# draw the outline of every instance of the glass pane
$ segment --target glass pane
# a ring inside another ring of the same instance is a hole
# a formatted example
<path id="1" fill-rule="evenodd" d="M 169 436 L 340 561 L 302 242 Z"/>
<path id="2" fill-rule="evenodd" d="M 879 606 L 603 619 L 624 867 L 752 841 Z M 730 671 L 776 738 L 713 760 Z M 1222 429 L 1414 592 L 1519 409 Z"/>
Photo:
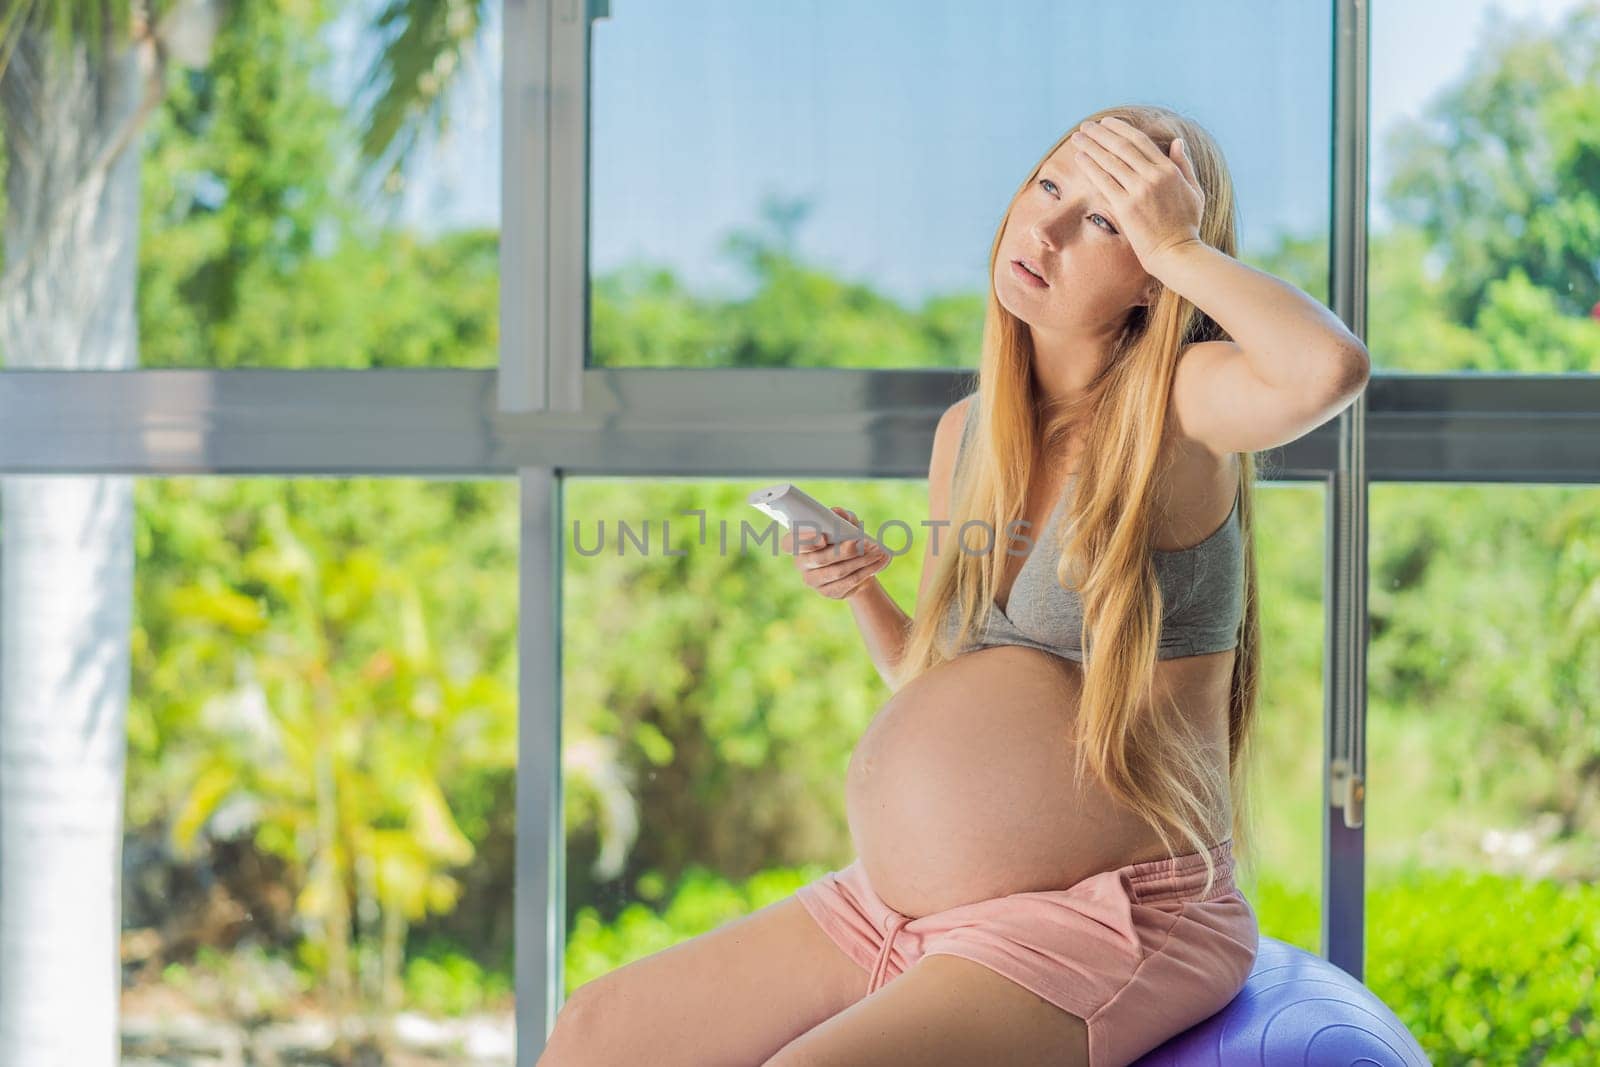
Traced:
<path id="1" fill-rule="evenodd" d="M 6 477 L 3 487 L 4 682 L 0 742 L 5 819 L 0 824 L 6 957 L 33 978 L 6 991 L 7 1000 L 39 997 L 9 1018 L 47 1017 L 51 1003 L 64 1004 L 92 1050 L 115 1039 L 116 1018 L 83 989 L 119 944 L 121 1052 L 129 1062 L 377 1062 L 362 1027 L 388 1028 L 384 1062 L 420 1062 L 441 1050 L 452 1063 L 512 1064 L 518 512 L 515 480 Z M 49 1061 L 66 1022 L 35 1036 L 52 1044 L 16 1062 Z M 345 1047 L 332 1044 L 340 1024 L 353 1035 Z"/>
<path id="2" fill-rule="evenodd" d="M 1320 297 L 1325 290 L 1328 223 L 1330 24 L 1327 5 L 1249 2 L 1201 6 L 1177 0 L 1096 8 L 1019 2 L 934 5 L 905 0 L 843 6 L 814 0 L 779 5 L 616 1 L 593 31 L 591 134 L 591 363 L 599 365 L 715 366 L 954 367 L 976 364 L 988 286 L 988 257 L 1000 218 L 1020 181 L 1070 125 L 1097 108 L 1123 102 L 1175 102 L 1214 133 L 1229 160 L 1240 210 L 1241 258 L 1286 277 Z M 1274 62 L 1215 62 L 1218 55 L 1272 55 Z M 1128 63 L 1128 41 L 1138 41 L 1139 63 Z"/>
<path id="3" fill-rule="evenodd" d="M 1600 61 L 1600 8 L 1577 0 L 1474 0 L 1450 6 L 1447 18 L 1428 0 L 1399 0 L 1372 6 L 1369 346 L 1378 369 L 1408 372 L 1600 372 L 1600 166 L 1595 153 L 1595 72 Z"/>
<path id="4" fill-rule="evenodd" d="M 567 850 L 566 994 L 601 975 L 789 895 L 804 882 L 852 860 L 854 846 L 845 806 L 845 775 L 853 751 L 891 691 L 877 672 L 849 606 L 813 591 L 802 582 L 790 558 L 750 536 L 741 552 L 741 522 L 759 531 L 768 520 L 745 500 L 762 483 L 747 480 L 570 478 L 563 481 L 563 718 Z M 1239 881 L 1265 933 L 1317 951 L 1320 922 L 1322 789 L 1322 737 L 1324 520 L 1322 487 L 1260 483 L 1254 500 L 1264 662 L 1257 717 L 1255 877 Z M 883 522 L 900 517 L 913 532 L 910 547 L 877 576 L 901 610 L 913 610 L 928 530 L 925 480 L 818 480 L 803 485 L 816 499 L 857 512 L 870 534 L 898 549 L 908 541 Z"/>
<path id="5" fill-rule="evenodd" d="M 497 365 L 501 2 L 437 5 L 360 0 L 349 4 L 230 4 L 208 53 L 167 69 L 161 94 L 103 188 L 69 168 L 42 175 L 39 158 L 92 160 L 100 131 L 84 114 L 52 110 L 42 123 L 44 146 L 29 146 L 14 132 L 41 125 L 18 101 L 67 95 L 63 86 L 31 74 L 34 64 L 10 64 L 0 121 L 5 287 L 0 292 L 0 365 L 14 368 L 81 369 L 275 367 L 491 367 Z M 370 165 L 358 158 L 365 142 L 376 146 Z M 409 21 L 383 18 L 390 8 L 412 13 Z"/>
<path id="6" fill-rule="evenodd" d="M 821 874 L 821 862 L 847 860 L 851 848 L 843 801 L 843 773 L 855 740 L 887 695 L 844 605 L 807 589 L 767 532 L 769 519 L 746 502 L 748 492 L 771 481 L 651 478 L 563 478 L 562 680 L 567 857 L 567 994 L 593 977 L 792 892 L 805 870 Z M 926 492 L 921 482 L 812 480 L 804 488 L 823 502 L 843 502 L 863 516 L 926 516 Z M 912 602 L 922 542 L 879 574 L 901 604 Z M 705 544 L 701 543 L 697 509 L 705 512 Z M 741 523 L 751 530 L 741 551 Z"/>
<path id="7" fill-rule="evenodd" d="M 1600 491 L 1593 487 L 1381 484 L 1372 487 L 1368 761 L 1369 798 L 1366 827 L 1368 985 L 1400 1014 L 1434 1062 L 1588 1062 L 1600 1044 L 1600 1018 L 1596 1017 L 1600 849 L 1600 533 Z"/>
<path id="8" fill-rule="evenodd" d="M 1322 831 L 1326 805 L 1323 797 L 1325 652 L 1326 491 L 1319 485 L 1261 483 L 1257 490 L 1256 556 L 1261 635 L 1260 692 L 1252 789 L 1257 836 L 1256 879 L 1240 878 L 1240 887 L 1256 909 L 1260 933 L 1320 954 L 1323 880 Z"/>

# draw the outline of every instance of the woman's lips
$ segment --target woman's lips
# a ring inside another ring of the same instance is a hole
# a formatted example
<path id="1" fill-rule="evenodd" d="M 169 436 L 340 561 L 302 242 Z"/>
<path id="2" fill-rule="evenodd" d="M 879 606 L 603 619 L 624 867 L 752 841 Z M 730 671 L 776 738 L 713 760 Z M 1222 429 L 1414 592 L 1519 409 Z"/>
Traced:
<path id="1" fill-rule="evenodd" d="M 1048 283 L 1027 269 L 1018 260 L 1012 260 L 1011 269 L 1013 273 L 1026 283 L 1039 288 L 1048 287 Z"/>

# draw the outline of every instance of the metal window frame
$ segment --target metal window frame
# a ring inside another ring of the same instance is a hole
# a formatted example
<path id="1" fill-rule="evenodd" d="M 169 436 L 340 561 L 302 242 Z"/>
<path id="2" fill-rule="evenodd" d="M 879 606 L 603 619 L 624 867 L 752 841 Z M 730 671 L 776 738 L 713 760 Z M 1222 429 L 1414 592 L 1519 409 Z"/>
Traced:
<path id="1" fill-rule="evenodd" d="M 501 356 L 496 369 L 0 371 L 0 475 L 231 475 L 518 477 L 520 491 L 518 772 L 515 914 L 517 1063 L 536 1061 L 562 1000 L 565 889 L 561 754 L 561 484 L 566 475 L 922 478 L 937 417 L 971 383 L 969 370 L 601 368 L 587 366 L 588 34 L 604 0 L 505 0 Z M 1328 489 L 1326 559 L 1325 796 L 1322 953 L 1360 979 L 1363 965 L 1363 838 L 1356 805 L 1348 827 L 1340 799 L 1364 771 L 1366 496 L 1369 481 L 1600 483 L 1600 375 L 1379 374 L 1352 408 L 1300 440 L 1262 455 L 1265 481 L 1317 481 Z M 1333 164 L 1330 303 L 1354 333 L 1365 336 L 1367 22 L 1358 0 L 1333 0 Z"/>
<path id="2" fill-rule="evenodd" d="M 926 478 L 927 454 L 938 416 L 971 385 L 968 370 L 844 369 L 683 369 L 590 367 L 582 373 L 582 411 L 505 414 L 496 409 L 496 372 L 488 369 L 280 370 L 272 369 L 0 370 L 0 475 L 134 475 L 514 477 L 532 469 L 581 476 Z M 1376 372 L 1363 396 L 1367 411 L 1364 441 L 1369 480 L 1398 482 L 1595 484 L 1600 481 L 1600 374 L 1413 374 Z M 1265 482 L 1331 481 L 1342 456 L 1337 419 L 1289 444 L 1257 455 Z"/>
<path id="3" fill-rule="evenodd" d="M 1326 482 L 1324 606 L 1325 617 L 1324 716 L 1321 954 L 1358 979 L 1363 979 L 1365 960 L 1365 867 L 1364 834 L 1366 695 L 1365 685 L 1368 475 L 1365 450 L 1366 396 L 1361 396 L 1337 417 L 1338 459 Z M 1369 25 L 1365 0 L 1334 0 L 1332 7 L 1330 233 L 1329 306 L 1355 335 L 1366 340 L 1366 265 L 1368 197 L 1367 148 L 1369 137 Z"/>

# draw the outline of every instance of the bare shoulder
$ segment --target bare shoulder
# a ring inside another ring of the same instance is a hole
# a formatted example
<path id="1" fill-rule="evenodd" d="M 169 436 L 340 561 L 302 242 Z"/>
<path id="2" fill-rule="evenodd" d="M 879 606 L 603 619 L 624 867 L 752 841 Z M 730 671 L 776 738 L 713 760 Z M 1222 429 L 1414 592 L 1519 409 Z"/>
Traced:
<path id="1" fill-rule="evenodd" d="M 963 429 L 970 409 L 975 398 L 973 394 L 969 394 L 949 406 L 941 419 L 941 423 L 949 422 L 955 433 L 959 436 Z"/>
<path id="2" fill-rule="evenodd" d="M 936 428 L 930 456 L 928 491 L 929 520 L 935 529 L 949 521 L 954 470 L 966 418 L 973 398 L 969 395 L 951 404 L 941 416 Z M 930 537 L 926 545 L 916 604 L 926 604 L 934 568 L 936 538 Z"/>
<path id="3" fill-rule="evenodd" d="M 940 418 L 936 428 L 930 461 L 930 480 L 949 482 L 973 396 L 968 395 L 950 405 Z"/>

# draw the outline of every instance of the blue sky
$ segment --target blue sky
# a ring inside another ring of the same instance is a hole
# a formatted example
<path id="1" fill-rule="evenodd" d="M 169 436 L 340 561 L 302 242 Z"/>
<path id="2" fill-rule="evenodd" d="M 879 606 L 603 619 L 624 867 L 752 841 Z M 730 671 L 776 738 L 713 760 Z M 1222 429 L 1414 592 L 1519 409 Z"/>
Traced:
<path id="1" fill-rule="evenodd" d="M 833 273 L 865 281 L 909 304 L 934 293 L 983 287 L 988 249 L 1010 193 L 1037 158 L 1082 114 L 1114 102 L 1164 103 L 1197 119 L 1216 136 L 1234 172 L 1245 252 L 1263 245 L 1279 230 L 1318 233 L 1328 221 L 1330 17 L 1327 3 L 1251 0 L 1070 5 L 1036 0 L 887 0 L 736 3 L 731 0 L 612 0 L 610 18 L 595 23 L 593 43 L 591 270 L 604 273 L 632 260 L 672 266 L 692 289 L 736 293 L 746 281 L 718 248 L 732 230 L 759 227 L 763 198 L 810 203 L 795 235 L 799 255 Z M 1460 75 L 1492 12 L 1549 23 L 1575 0 L 1408 0 L 1373 4 L 1372 161 L 1375 189 L 1387 174 L 1381 134 Z M 421 229 L 497 223 L 499 215 L 499 21 L 497 4 L 479 51 L 450 102 L 453 132 L 418 156 L 400 216 Z M 348 20 L 334 31 L 336 47 L 347 57 L 356 54 Z M 1375 199 L 1370 222 L 1380 230 L 1387 220 Z M 348 85 L 353 63 L 333 76 Z"/>

